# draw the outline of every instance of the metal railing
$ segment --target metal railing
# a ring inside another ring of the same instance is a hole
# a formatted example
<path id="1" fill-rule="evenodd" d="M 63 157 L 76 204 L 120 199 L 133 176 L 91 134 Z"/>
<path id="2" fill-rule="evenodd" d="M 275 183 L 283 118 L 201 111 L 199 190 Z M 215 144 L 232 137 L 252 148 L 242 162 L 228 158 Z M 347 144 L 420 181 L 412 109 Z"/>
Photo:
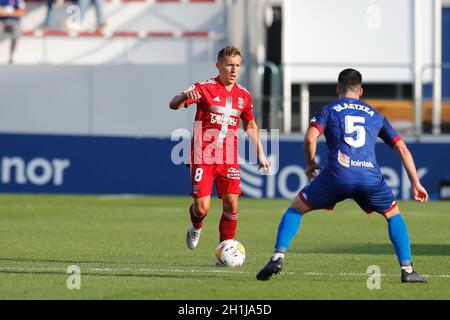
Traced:
<path id="1" fill-rule="evenodd" d="M 282 76 L 280 72 L 280 68 L 274 63 L 270 61 L 266 61 L 262 64 L 245 66 L 241 67 L 241 75 L 240 77 L 245 85 L 248 86 L 252 93 L 255 117 L 259 124 L 263 123 L 262 119 L 264 111 L 263 105 L 267 104 L 269 122 L 268 123 L 268 129 L 282 129 L 283 108 L 282 81 Z M 264 95 L 264 81 L 270 81 L 270 90 Z M 249 70 L 253 70 L 256 71 L 254 76 Z M 269 70 L 269 77 L 266 77 L 267 73 Z"/>
<path id="2" fill-rule="evenodd" d="M 292 86 L 286 90 L 285 72 L 290 72 L 292 68 L 300 67 L 322 69 L 332 68 L 340 70 L 350 66 L 362 71 L 364 79 L 365 70 L 381 68 L 393 71 L 400 71 L 403 80 L 384 80 L 380 78 L 377 82 L 367 82 L 362 84 L 384 84 L 389 85 L 408 84 L 412 86 L 412 96 L 403 98 L 391 97 L 390 99 L 401 101 L 411 106 L 410 110 L 413 120 L 404 119 L 405 133 L 418 137 L 424 134 L 432 133 L 436 135 L 450 133 L 450 124 L 441 122 L 449 117 L 450 110 L 442 109 L 442 102 L 447 106 L 448 98 L 428 96 L 414 96 L 414 70 L 411 64 L 360 64 L 356 65 L 348 64 L 336 64 L 330 63 L 318 64 L 301 63 L 303 64 L 276 65 L 270 62 L 259 65 L 251 65 L 242 69 L 242 79 L 251 83 L 244 83 L 252 89 L 255 105 L 255 113 L 258 120 L 262 118 L 263 109 L 262 105 L 269 104 L 269 119 L 268 129 L 282 129 L 283 133 L 298 132 L 305 132 L 311 115 L 310 110 L 311 105 L 320 102 L 324 105 L 332 101 L 335 93 L 331 92 L 325 97 L 310 96 L 308 86 L 312 84 L 335 84 L 337 79 L 336 71 L 331 72 L 334 78 L 329 81 L 310 81 L 293 82 L 289 84 L 301 85 L 299 96 L 292 95 Z M 433 77 L 425 72 L 429 70 L 433 71 L 437 67 L 443 70 L 450 70 L 450 63 L 444 63 L 439 65 L 428 64 L 422 67 L 421 87 L 423 92 L 424 88 L 433 84 Z M 425 110 L 424 103 L 429 111 L 429 101 L 433 101 L 431 124 L 423 118 L 423 114 Z M 270 92 L 263 93 L 262 87 L 253 88 L 251 82 L 260 84 L 264 81 L 270 81 Z M 253 79 L 245 76 L 251 69 L 255 69 L 259 79 Z M 298 110 L 293 110 L 292 106 L 298 105 Z M 266 76 L 268 71 L 270 76 Z M 412 122 L 406 125 L 408 121 Z"/>
<path id="3" fill-rule="evenodd" d="M 422 66 L 421 70 L 422 76 L 422 91 L 424 85 L 432 85 L 432 92 L 431 96 L 432 104 L 431 127 L 431 133 L 434 135 L 438 135 L 443 132 L 442 128 L 443 112 L 442 114 L 443 101 L 450 101 L 450 98 L 445 100 L 442 96 L 442 90 L 444 87 L 442 76 L 443 70 L 449 70 L 449 79 L 450 77 L 450 63 L 444 63 L 440 64 L 429 64 Z M 415 124 L 417 135 L 423 134 L 423 115 L 424 101 L 429 100 L 423 97 L 423 90 L 420 95 L 416 97 Z M 424 84 L 424 80 L 426 74 L 426 70 L 430 70 L 431 74 L 430 78 L 434 79 L 430 83 Z M 436 86 L 433 82 L 437 80 L 440 83 Z M 450 112 L 450 110 L 445 110 L 445 112 Z M 448 87 L 450 87 L 449 83 Z"/>

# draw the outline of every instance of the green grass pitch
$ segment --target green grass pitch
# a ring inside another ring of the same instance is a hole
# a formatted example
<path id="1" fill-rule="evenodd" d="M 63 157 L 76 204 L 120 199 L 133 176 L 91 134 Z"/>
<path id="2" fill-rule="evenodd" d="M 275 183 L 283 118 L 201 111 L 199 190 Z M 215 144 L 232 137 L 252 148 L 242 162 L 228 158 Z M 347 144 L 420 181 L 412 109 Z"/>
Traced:
<path id="1" fill-rule="evenodd" d="M 189 223 L 187 209 L 192 200 L 187 197 L 129 197 L 22 195 L 0 195 L 0 299 L 148 299 L 155 300 L 264 299 L 285 300 L 321 299 L 450 299 L 450 232 L 450 202 L 432 202 L 426 203 L 400 202 L 400 208 L 409 228 L 414 264 L 417 271 L 427 276 L 429 284 L 402 284 L 394 251 L 389 239 L 385 219 L 376 214 L 366 215 L 353 201 L 345 201 L 337 205 L 334 211 L 318 211 L 307 214 L 287 256 L 283 272 L 266 282 L 257 281 L 255 275 L 271 257 L 278 223 L 290 200 L 270 199 L 259 200 L 244 198 L 240 201 L 239 222 L 236 238 L 243 243 L 247 251 L 246 263 L 241 267 L 234 269 L 215 266 L 214 250 L 218 242 L 218 225 L 221 209 L 219 200 L 214 197 L 199 245 L 195 250 L 188 250 L 185 244 L 185 236 Z M 381 271 L 381 289 L 369 290 L 367 286 L 367 268 L 372 265 L 379 266 Z M 71 275 L 66 270 L 72 264 L 80 267 L 80 289 L 67 289 L 67 280 Z"/>

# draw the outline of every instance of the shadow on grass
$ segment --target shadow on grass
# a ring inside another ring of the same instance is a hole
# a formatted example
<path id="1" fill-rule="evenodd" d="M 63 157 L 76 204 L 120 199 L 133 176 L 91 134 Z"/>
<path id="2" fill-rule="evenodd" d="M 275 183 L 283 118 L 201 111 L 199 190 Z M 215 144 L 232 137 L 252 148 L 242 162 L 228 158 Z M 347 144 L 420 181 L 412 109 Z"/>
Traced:
<path id="1" fill-rule="evenodd" d="M 377 244 L 367 243 L 358 245 L 352 244 L 341 244 L 338 246 L 307 248 L 302 248 L 291 250 L 298 253 L 317 253 L 340 254 L 377 254 L 384 255 L 395 254 L 394 248 L 392 244 Z M 450 256 L 450 244 L 412 244 L 411 247 L 412 255 L 437 256 Z"/>
<path id="2" fill-rule="evenodd" d="M 9 262 L 32 262 L 34 265 L 14 268 L 10 266 L 0 267 L 0 274 L 12 274 L 35 275 L 61 275 L 68 276 L 65 266 L 60 266 L 55 270 L 49 270 L 57 266 L 41 266 L 42 263 L 71 264 L 80 265 L 81 269 L 81 275 L 86 276 L 115 277 L 132 277 L 155 278 L 191 279 L 221 279 L 228 280 L 232 277 L 235 277 L 232 272 L 224 272 L 217 267 L 213 267 L 209 264 L 192 266 L 194 267 L 207 268 L 204 270 L 200 270 L 193 272 L 190 270 L 176 274 L 163 274 L 164 270 L 159 271 L 151 270 L 144 272 L 137 270 L 128 272 L 109 270 L 96 271 L 90 270 L 86 271 L 82 265 L 87 264 L 120 265 L 126 264 L 126 266 L 135 265 L 141 266 L 146 263 L 141 263 L 110 261 L 87 261 L 63 259 L 50 259 L 22 258 L 0 257 L 0 264 L 2 261 Z"/>
<path id="3" fill-rule="evenodd" d="M 84 265 L 85 264 L 97 264 L 109 266 L 110 265 L 115 265 L 138 266 L 149 266 L 149 261 L 102 261 L 82 260 L 60 259 L 45 259 L 21 257 L 15 257 L 17 258 L 9 257 L 0 257 L 0 264 L 2 261 L 9 262 L 26 262 L 35 263 L 66 264 Z M 192 268 L 205 268 L 209 269 L 214 264 L 206 262 L 202 264 L 197 263 L 194 265 L 187 262 L 177 263 L 177 265 L 172 267 L 179 268 L 187 267 Z"/>
<path id="4" fill-rule="evenodd" d="M 0 261 L 4 261 L 25 262 L 36 262 L 57 263 L 72 263 L 85 264 L 83 263 L 90 264 L 112 264 L 117 263 L 119 262 L 105 261 L 89 261 L 75 260 L 55 259 L 46 259 L 26 258 L 18 258 L 0 257 Z"/>
<path id="5" fill-rule="evenodd" d="M 235 278 L 235 275 L 230 273 L 227 277 L 218 273 L 212 273 L 208 275 L 203 274 L 199 273 L 195 273 L 189 272 L 177 274 L 166 274 L 168 275 L 153 273 L 132 273 L 104 272 L 100 273 L 94 272 L 85 272 L 81 271 L 81 276 L 118 277 L 128 277 L 153 278 L 158 278 L 179 279 L 183 280 L 190 279 L 196 280 L 203 279 L 215 279 L 230 280 L 231 277 Z M 55 270 L 36 271 L 20 270 L 0 270 L 0 274 L 31 275 L 59 275 L 67 277 L 67 276 L 71 275 L 63 271 Z M 238 281 L 242 281 L 246 279 L 241 279 Z"/>

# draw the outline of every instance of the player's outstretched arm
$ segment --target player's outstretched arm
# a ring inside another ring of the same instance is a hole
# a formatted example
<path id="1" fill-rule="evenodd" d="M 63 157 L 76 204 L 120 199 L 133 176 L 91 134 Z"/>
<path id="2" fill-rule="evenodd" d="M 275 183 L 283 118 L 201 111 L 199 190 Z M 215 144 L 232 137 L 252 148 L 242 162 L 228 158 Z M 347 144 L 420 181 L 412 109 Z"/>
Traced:
<path id="1" fill-rule="evenodd" d="M 315 170 L 321 167 L 315 162 L 315 158 L 317 146 L 317 140 L 320 135 L 320 131 L 314 126 L 310 126 L 307 131 L 305 135 L 304 145 L 304 149 L 306 162 L 306 174 L 309 179 L 313 179 L 317 176 Z"/>
<path id="2" fill-rule="evenodd" d="M 185 107 L 187 99 L 188 100 L 198 100 L 202 97 L 201 96 L 199 92 L 195 90 L 191 90 L 184 92 L 177 95 L 173 97 L 169 104 L 169 108 L 175 110 L 181 109 L 181 108 Z"/>
<path id="3" fill-rule="evenodd" d="M 265 172 L 269 172 L 270 166 L 270 164 L 264 152 L 264 150 L 261 141 L 260 142 L 259 130 L 255 120 L 253 120 L 247 121 L 243 119 L 243 127 L 253 144 L 256 147 L 258 159 L 260 163 L 260 168 L 262 168 Z"/>
<path id="4" fill-rule="evenodd" d="M 404 141 L 400 140 L 394 145 L 394 148 L 400 157 L 409 179 L 411 183 L 412 193 L 413 198 L 418 201 L 423 202 L 428 201 L 428 194 L 425 188 L 421 184 L 417 173 L 415 164 L 412 156 L 409 150 Z"/>

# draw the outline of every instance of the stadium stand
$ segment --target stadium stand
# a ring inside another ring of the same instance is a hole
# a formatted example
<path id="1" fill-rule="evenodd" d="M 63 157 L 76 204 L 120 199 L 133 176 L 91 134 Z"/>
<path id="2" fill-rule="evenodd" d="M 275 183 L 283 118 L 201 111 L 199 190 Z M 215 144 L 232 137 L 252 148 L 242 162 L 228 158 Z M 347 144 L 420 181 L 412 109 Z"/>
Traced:
<path id="1" fill-rule="evenodd" d="M 192 48 L 192 55 L 187 55 L 187 59 L 211 60 L 212 56 L 223 43 L 226 18 L 223 1 L 209 0 L 156 0 L 150 1 L 132 0 L 104 1 L 104 15 L 108 25 L 101 31 L 97 30 L 94 5 L 89 7 L 80 29 L 74 28 L 72 23 L 74 16 L 73 2 L 66 2 L 62 5 L 54 5 L 52 22 L 49 27 L 44 28 L 47 11 L 46 1 L 27 1 L 27 12 L 22 21 L 23 36 L 18 44 L 16 64 L 33 64 L 41 63 L 60 64 L 133 63 L 183 63 L 174 52 L 186 51 L 188 47 Z M 5 59 L 0 55 L 0 63 Z M 155 55 L 163 60 L 155 60 Z M 180 19 L 180 17 L 190 17 L 187 19 Z M 33 55 L 28 54 L 32 51 Z"/>
<path id="2" fill-rule="evenodd" d="M 218 31 L 223 27 L 225 22 L 220 16 L 223 10 L 224 2 L 212 0 L 190 0 L 186 1 L 176 0 L 155 0 L 151 1 L 135 0 L 118 0 L 116 1 L 104 1 L 104 14 L 108 21 L 108 31 L 156 31 L 160 32 L 164 31 Z M 47 9 L 45 3 L 41 1 L 27 1 L 27 14 L 23 21 L 23 29 L 29 32 L 41 28 L 42 24 L 45 20 Z M 53 28 L 59 30 L 64 30 L 66 26 L 65 24 L 70 16 L 70 12 L 69 7 L 74 5 L 74 2 L 69 1 L 65 1 L 63 5 L 55 8 L 55 21 Z M 95 9 L 91 6 L 88 10 L 86 17 L 86 22 L 82 27 L 83 30 L 95 29 Z M 180 17 L 190 17 L 187 19 L 180 19 Z M 211 19 L 211 17 L 217 17 L 220 19 Z"/>

